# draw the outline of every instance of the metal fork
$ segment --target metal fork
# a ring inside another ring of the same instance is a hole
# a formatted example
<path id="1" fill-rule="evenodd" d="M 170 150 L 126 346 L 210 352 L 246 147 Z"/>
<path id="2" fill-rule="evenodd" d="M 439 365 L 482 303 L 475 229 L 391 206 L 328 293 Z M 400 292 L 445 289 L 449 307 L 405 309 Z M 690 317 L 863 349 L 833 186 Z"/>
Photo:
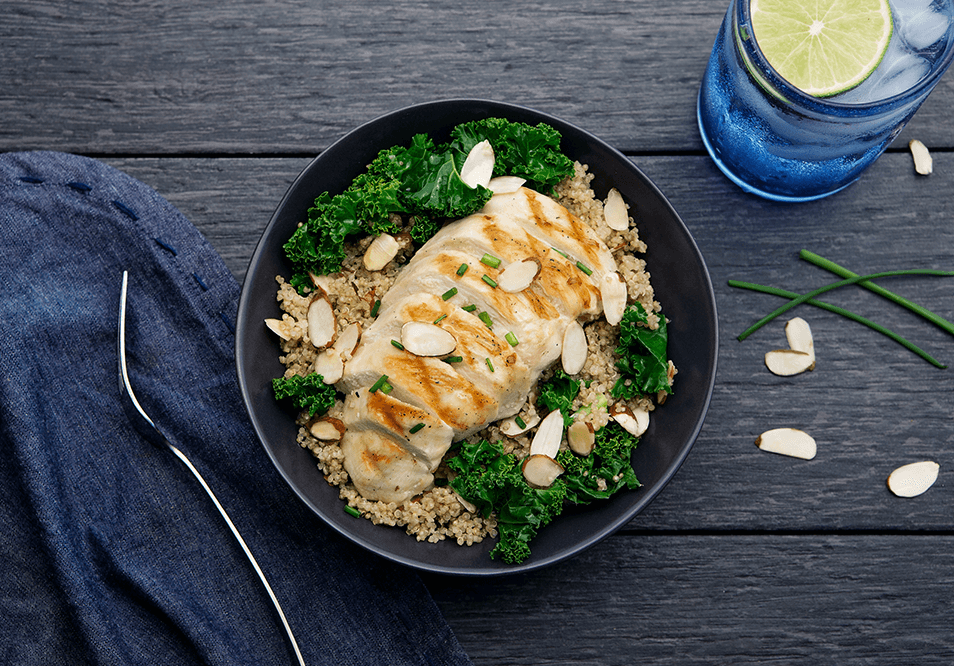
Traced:
<path id="1" fill-rule="evenodd" d="M 119 380 L 123 406 L 131 422 L 144 437 L 160 448 L 168 448 L 186 467 L 199 482 L 223 518 L 251 564 L 262 583 L 283 624 L 286 634 L 300 666 L 304 666 L 304 661 L 294 636 L 283 611 L 263 572 L 237 529 L 203 477 L 187 457 L 165 437 L 153 420 L 147 414 L 136 397 L 128 377 L 126 358 L 125 331 L 128 276 L 128 270 L 123 272 L 119 314 L 118 335 Z"/>

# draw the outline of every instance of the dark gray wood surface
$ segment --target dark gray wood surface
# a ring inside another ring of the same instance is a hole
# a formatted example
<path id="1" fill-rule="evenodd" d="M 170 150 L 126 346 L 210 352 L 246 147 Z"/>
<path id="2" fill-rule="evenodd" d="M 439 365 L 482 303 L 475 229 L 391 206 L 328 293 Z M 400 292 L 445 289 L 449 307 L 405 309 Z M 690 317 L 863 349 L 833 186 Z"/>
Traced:
<path id="1" fill-rule="evenodd" d="M 625 529 L 576 558 L 540 572 L 483 582 L 428 575 L 425 580 L 476 665 L 532 664 L 731 663 L 954 664 L 954 369 L 940 370 L 866 328 L 819 310 L 798 309 L 815 330 L 818 366 L 814 372 L 787 380 L 770 375 L 762 365 L 763 352 L 785 344 L 780 321 L 740 343 L 734 336 L 780 303 L 776 298 L 729 288 L 725 281 L 736 278 L 802 291 L 830 282 L 831 276 L 797 258 L 799 249 L 811 249 L 858 272 L 915 267 L 954 268 L 954 78 L 948 75 L 889 152 L 859 182 L 834 197 L 803 205 L 776 204 L 744 194 L 723 178 L 702 150 L 695 123 L 695 94 L 725 1 L 675 0 L 671 2 L 459 3 L 231 2 L 4 2 L 0 30 L 0 150 L 62 150 L 99 157 L 157 189 L 202 230 L 240 281 L 255 243 L 284 191 L 310 158 L 354 126 L 406 104 L 448 97 L 482 97 L 526 104 L 578 124 L 624 151 L 669 196 L 706 257 L 716 290 L 721 334 L 719 372 L 708 420 L 688 460 L 665 491 Z M 828 299 L 889 326 L 954 366 L 954 338 L 867 292 L 845 288 Z M 807 463 L 760 452 L 753 444 L 760 431 L 777 426 L 802 427 L 818 439 L 819 455 Z M 904 501 L 889 494 L 884 479 L 897 465 L 930 458 L 942 465 L 938 483 L 922 497 Z M 954 283 L 935 278 L 899 278 L 890 287 L 950 320 L 954 318 Z M 917 177 L 904 145 L 916 136 L 933 148 L 935 175 Z"/>

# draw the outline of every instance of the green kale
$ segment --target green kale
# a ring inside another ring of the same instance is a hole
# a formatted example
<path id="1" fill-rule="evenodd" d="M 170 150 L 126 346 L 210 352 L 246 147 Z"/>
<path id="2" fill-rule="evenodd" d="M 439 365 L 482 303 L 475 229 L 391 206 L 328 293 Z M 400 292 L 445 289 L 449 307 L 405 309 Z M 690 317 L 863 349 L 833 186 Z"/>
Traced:
<path id="1" fill-rule="evenodd" d="M 409 233 L 412 239 L 417 243 L 422 245 L 435 235 L 439 229 L 438 224 L 433 219 L 425 217 L 415 216 Z"/>
<path id="2" fill-rule="evenodd" d="M 561 369 L 557 369 L 552 378 L 546 382 L 540 384 L 537 403 L 552 411 L 560 408 L 566 428 L 573 423 L 572 404 L 579 392 L 581 382 L 573 379 Z"/>
<path id="3" fill-rule="evenodd" d="M 310 416 L 323 415 L 334 405 L 336 394 L 334 387 L 324 383 L 322 376 L 315 372 L 305 376 L 295 375 L 289 378 L 280 377 L 273 379 L 273 390 L 278 401 L 289 397 L 293 404 L 300 409 L 307 409 Z"/>
<path id="4" fill-rule="evenodd" d="M 668 373 L 667 342 L 667 328 L 665 317 L 659 313 L 659 327 L 655 331 L 647 327 L 648 319 L 646 311 L 640 303 L 636 302 L 625 311 L 619 327 L 619 344 L 615 351 L 618 357 L 616 365 L 621 375 L 611 390 L 612 397 L 628 399 L 642 395 L 651 395 L 660 391 L 673 392 Z"/>
<path id="5" fill-rule="evenodd" d="M 520 563 L 530 555 L 529 543 L 539 530 L 562 511 L 567 490 L 565 485 L 558 479 L 549 489 L 532 489 L 523 478 L 520 461 L 511 454 L 505 454 L 501 445 L 482 440 L 477 443 L 463 442 L 456 456 L 448 460 L 448 465 L 456 474 L 449 484 L 462 497 L 474 504 L 485 518 L 493 511 L 497 514 L 499 541 L 491 552 L 492 557 L 499 557 L 509 563 Z"/>
<path id="6" fill-rule="evenodd" d="M 638 438 L 627 432 L 613 420 L 597 432 L 594 450 L 590 455 L 583 457 L 566 450 L 558 452 L 557 461 L 566 469 L 560 480 L 567 486 L 567 500 L 576 504 L 587 504 L 595 500 L 608 498 L 623 488 L 636 489 L 641 485 L 636 476 L 631 464 L 631 453 L 638 443 Z M 600 488 L 601 479 L 605 484 L 605 488 Z"/>

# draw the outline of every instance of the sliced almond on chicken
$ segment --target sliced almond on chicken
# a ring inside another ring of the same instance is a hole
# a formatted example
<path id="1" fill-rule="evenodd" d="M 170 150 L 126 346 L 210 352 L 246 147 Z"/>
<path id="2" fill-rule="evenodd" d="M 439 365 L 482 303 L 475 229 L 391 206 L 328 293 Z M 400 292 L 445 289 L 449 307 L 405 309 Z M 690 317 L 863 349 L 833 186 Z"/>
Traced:
<path id="1" fill-rule="evenodd" d="M 315 295 L 310 302 L 307 313 L 308 335 L 313 345 L 319 349 L 324 349 L 334 342 L 337 332 L 337 327 L 335 315 L 327 296 L 322 292 Z"/>
<path id="2" fill-rule="evenodd" d="M 368 247 L 364 254 L 363 261 L 365 268 L 370 271 L 380 271 L 395 257 L 401 246 L 398 240 L 393 236 L 386 233 L 382 233 L 375 238 Z"/>
<path id="3" fill-rule="evenodd" d="M 645 433 L 649 425 L 649 413 L 646 409 L 638 408 L 634 410 L 623 404 L 618 403 L 614 407 L 610 416 L 625 430 L 631 434 L 638 437 Z"/>
<path id="4" fill-rule="evenodd" d="M 914 497 L 924 493 L 936 482 L 939 472 L 939 464 L 932 461 L 921 461 L 902 466 L 894 470 L 887 478 L 887 484 L 892 493 L 900 497 Z"/>
<path id="5" fill-rule="evenodd" d="M 569 448 L 575 453 L 581 456 L 587 456 L 592 452 L 595 445 L 595 435 L 592 424 L 582 421 L 575 421 L 567 430 L 567 440 Z"/>
<path id="6" fill-rule="evenodd" d="M 804 352 L 787 349 L 779 349 L 770 351 L 765 354 L 764 361 L 767 368 L 774 374 L 781 376 L 792 376 L 814 369 L 815 363 L 814 359 L 811 355 Z"/>
<path id="7" fill-rule="evenodd" d="M 343 374 L 344 366 L 343 360 L 339 352 L 332 347 L 321 352 L 315 360 L 314 371 L 321 376 L 324 384 L 335 384 L 340 380 Z"/>
<path id="8" fill-rule="evenodd" d="M 330 417 L 327 417 L 317 420 L 310 426 L 309 431 L 312 436 L 321 441 L 337 441 L 344 435 L 345 427 L 341 420 Z"/>
<path id="9" fill-rule="evenodd" d="M 541 265 L 539 261 L 535 259 L 527 259 L 510 264 L 503 269 L 498 276 L 497 281 L 498 288 L 508 293 L 517 293 L 529 287 L 533 281 L 541 271 Z"/>
<path id="10" fill-rule="evenodd" d="M 612 326 L 618 325 L 622 318 L 627 304 L 627 285 L 618 272 L 606 273 L 601 279 L 599 285 L 605 320 Z"/>
<path id="11" fill-rule="evenodd" d="M 453 335 L 448 331 L 435 324 L 424 322 L 406 322 L 402 328 L 401 343 L 405 350 L 418 356 L 434 357 L 449 354 L 456 348 L 457 342 Z"/>
<path id="12" fill-rule="evenodd" d="M 489 141 L 485 140 L 476 144 L 470 151 L 461 168 L 460 173 L 461 181 L 473 189 L 479 185 L 487 187 L 491 179 L 495 161 L 494 151 Z"/>
<path id="13" fill-rule="evenodd" d="M 810 460 L 815 457 L 817 448 L 815 440 L 805 432 L 792 428 L 779 428 L 764 432 L 756 440 L 756 444 L 761 450 L 791 457 Z"/>
<path id="14" fill-rule="evenodd" d="M 494 194 L 505 194 L 515 192 L 523 186 L 526 180 L 516 176 L 498 176 L 491 179 L 487 186 Z"/>
<path id="15" fill-rule="evenodd" d="M 524 477 L 529 485 L 534 488 L 543 489 L 550 487 L 557 478 L 564 472 L 564 468 L 554 459 L 542 454 L 535 454 L 528 457 L 522 464 L 522 470 Z"/>
<path id="16" fill-rule="evenodd" d="M 346 355 L 350 356 L 356 348 L 361 336 L 361 327 L 359 323 L 355 322 L 345 327 L 338 336 L 333 346 L 336 351 L 343 357 Z"/>
<path id="17" fill-rule="evenodd" d="M 560 410 L 553 410 L 542 421 L 531 442 L 530 451 L 530 455 L 544 455 L 551 458 L 555 458 L 559 450 L 563 435 L 563 417 Z"/>
<path id="18" fill-rule="evenodd" d="M 518 423 L 515 417 L 511 417 L 501 420 L 498 425 L 499 428 L 503 434 L 511 438 L 516 437 L 526 432 L 541 422 L 539 415 L 535 414 L 533 416 L 529 416 L 525 419 L 521 418 L 523 426 Z"/>
<path id="19" fill-rule="evenodd" d="M 607 199 L 604 205 L 604 218 L 608 226 L 615 231 L 623 231 L 629 228 L 629 220 L 628 211 L 625 203 L 621 195 L 615 187 L 608 191 Z"/>
<path id="20" fill-rule="evenodd" d="M 785 328 L 785 333 L 790 349 L 808 354 L 815 360 L 815 354 L 812 331 L 809 324 L 803 319 L 799 317 L 795 317 L 787 322 Z"/>
<path id="21" fill-rule="evenodd" d="M 264 320 L 266 327 L 282 339 L 288 341 L 290 338 L 285 329 L 283 320 L 272 318 L 268 318 Z"/>
<path id="22" fill-rule="evenodd" d="M 583 368 L 587 358 L 587 341 L 584 329 L 577 320 L 572 320 L 565 330 L 562 343 L 561 360 L 563 370 L 569 375 L 577 375 Z"/>
<path id="23" fill-rule="evenodd" d="M 933 171 L 933 160 L 927 147 L 924 143 L 919 140 L 915 139 L 909 142 L 909 146 L 914 162 L 916 172 L 920 175 L 930 175 Z"/>

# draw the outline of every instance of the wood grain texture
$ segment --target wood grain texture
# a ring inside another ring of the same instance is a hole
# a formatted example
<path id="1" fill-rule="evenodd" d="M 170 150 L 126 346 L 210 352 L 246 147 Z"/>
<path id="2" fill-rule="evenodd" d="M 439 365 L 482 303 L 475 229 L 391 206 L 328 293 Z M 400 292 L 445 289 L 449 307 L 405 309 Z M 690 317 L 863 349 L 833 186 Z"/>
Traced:
<path id="1" fill-rule="evenodd" d="M 322 2 L 233 0 L 107 3 L 91 0 L 70 3 L 6 1 L 0 29 L 0 151 L 47 148 L 95 154 L 316 154 L 353 127 L 408 104 L 455 97 L 487 98 L 531 106 L 574 122 L 627 152 L 702 151 L 695 120 L 696 95 L 715 35 L 728 3 L 723 0 L 673 0 L 667 3 L 594 0 L 555 3 L 530 0 L 487 4 L 397 3 L 382 5 L 336 0 Z M 954 80 L 947 77 L 896 144 L 905 146 L 908 136 L 918 136 L 930 146 L 954 146 L 954 127 L 948 112 L 954 102 Z"/>

